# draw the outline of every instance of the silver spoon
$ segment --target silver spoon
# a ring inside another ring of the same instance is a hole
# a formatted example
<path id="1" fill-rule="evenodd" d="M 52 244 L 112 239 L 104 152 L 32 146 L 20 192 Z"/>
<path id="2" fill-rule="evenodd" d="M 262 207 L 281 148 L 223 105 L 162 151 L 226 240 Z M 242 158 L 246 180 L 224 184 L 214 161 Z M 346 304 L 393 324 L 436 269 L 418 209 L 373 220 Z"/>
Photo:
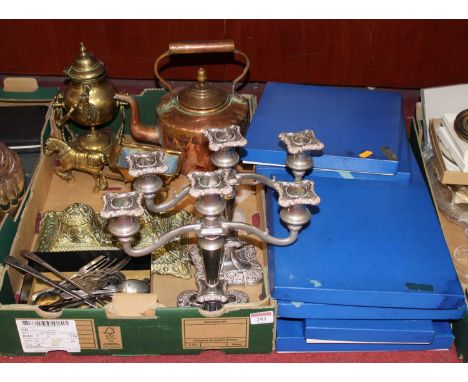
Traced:
<path id="1" fill-rule="evenodd" d="M 118 286 L 118 291 L 121 293 L 149 293 L 150 289 L 149 284 L 149 280 L 147 279 L 143 280 L 133 279 L 129 279 L 124 281 Z"/>

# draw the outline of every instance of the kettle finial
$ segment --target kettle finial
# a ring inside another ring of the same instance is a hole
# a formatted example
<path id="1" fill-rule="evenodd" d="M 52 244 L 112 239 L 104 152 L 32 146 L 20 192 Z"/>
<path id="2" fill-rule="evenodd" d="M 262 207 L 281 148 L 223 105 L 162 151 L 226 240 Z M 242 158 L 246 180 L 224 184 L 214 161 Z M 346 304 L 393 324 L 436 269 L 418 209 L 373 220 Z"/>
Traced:
<path id="1" fill-rule="evenodd" d="M 206 72 L 204 68 L 199 68 L 198 70 L 197 77 L 197 81 L 201 83 L 204 83 L 206 81 L 207 77 Z"/>
<path id="2" fill-rule="evenodd" d="M 86 47 L 83 42 L 80 42 L 80 52 L 82 55 L 86 54 Z"/>

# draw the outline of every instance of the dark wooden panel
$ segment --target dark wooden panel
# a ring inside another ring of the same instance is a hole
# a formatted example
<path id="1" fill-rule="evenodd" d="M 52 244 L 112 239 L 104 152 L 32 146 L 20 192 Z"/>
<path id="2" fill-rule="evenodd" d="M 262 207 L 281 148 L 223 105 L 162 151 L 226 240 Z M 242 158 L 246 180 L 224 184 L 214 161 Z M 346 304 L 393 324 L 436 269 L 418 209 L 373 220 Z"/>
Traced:
<path id="1" fill-rule="evenodd" d="M 465 64 L 468 60 L 468 20 L 227 20 L 41 20 L 23 21 L 3 20 L 0 24 L 0 73 L 59 75 L 64 67 L 70 64 L 77 52 L 79 42 L 84 41 L 93 52 L 107 64 L 110 76 L 118 78 L 152 79 L 154 59 L 166 49 L 170 41 L 233 38 L 237 47 L 248 54 L 252 62 L 249 80 L 254 81 L 276 81 L 338 85 L 412 88 L 468 82 L 468 71 Z M 217 80 L 231 80 L 239 71 L 241 67 L 222 63 L 232 61 L 230 55 L 177 56 L 165 70 L 164 75 L 172 79 L 193 79 L 199 65 L 208 63 L 208 77 Z"/>
<path id="2" fill-rule="evenodd" d="M 168 42 L 182 40 L 223 39 L 224 33 L 224 20 L 71 20 L 37 20 L 25 21 L 3 20 L 0 24 L 0 51 L 3 58 L 0 62 L 0 73 L 10 73 L 48 75 L 60 75 L 65 67 L 71 64 L 79 49 L 79 44 L 82 40 L 90 51 L 107 64 L 109 71 L 109 76 L 117 78 L 126 78 L 149 79 L 154 78 L 153 66 L 156 58 L 168 49 Z M 195 77 L 197 68 L 176 68 L 167 69 L 164 74 L 171 78 L 184 79 L 191 79 Z M 221 80 L 224 70 L 224 65 L 217 65 L 209 72 Z M 194 58 L 201 62 L 202 57 L 192 57 L 188 60 L 181 57 L 174 64 L 193 64 Z"/>
<path id="3" fill-rule="evenodd" d="M 227 37 L 234 38 L 237 44 L 247 52 L 252 61 L 251 78 L 257 81 L 277 81 L 324 84 L 366 86 L 415 88 L 463 82 L 468 82 L 468 72 L 464 64 L 468 59 L 468 21 L 382 20 L 296 20 L 281 21 L 263 20 L 259 21 L 233 20 L 227 22 L 226 31 Z"/>

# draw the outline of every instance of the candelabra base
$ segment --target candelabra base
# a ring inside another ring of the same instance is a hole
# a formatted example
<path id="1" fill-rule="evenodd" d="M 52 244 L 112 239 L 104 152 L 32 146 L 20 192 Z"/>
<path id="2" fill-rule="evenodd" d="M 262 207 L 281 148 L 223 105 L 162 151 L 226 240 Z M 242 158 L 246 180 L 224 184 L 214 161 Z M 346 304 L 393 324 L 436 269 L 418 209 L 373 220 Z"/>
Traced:
<path id="1" fill-rule="evenodd" d="M 229 285 L 255 285 L 261 282 L 263 278 L 263 270 L 256 257 L 256 250 L 254 246 L 240 241 L 231 239 L 226 242 L 224 249 L 224 256 L 220 274 L 220 279 L 224 280 Z M 198 280 L 206 280 L 203 264 L 203 260 L 198 247 L 194 246 L 190 248 L 190 256 L 195 267 Z"/>
<path id="2" fill-rule="evenodd" d="M 177 298 L 177 307 L 197 307 L 209 311 L 213 311 L 220 310 L 225 304 L 242 303 L 249 303 L 249 298 L 247 294 L 241 291 L 235 290 L 227 291 L 226 297 L 227 301 L 224 302 L 220 300 L 210 300 L 200 301 L 196 299 L 199 297 L 199 292 L 196 290 L 188 290 L 181 293 Z"/>
<path id="3" fill-rule="evenodd" d="M 235 290 L 228 290 L 228 281 L 224 278 L 226 274 L 220 273 L 218 283 L 215 285 L 208 285 L 206 281 L 206 277 L 203 260 L 198 246 L 193 246 L 188 250 L 195 267 L 195 276 L 198 287 L 198 290 L 188 290 L 181 293 L 177 299 L 177 307 L 198 307 L 203 309 L 203 310 L 214 311 L 221 309 L 224 304 L 241 303 L 249 303 L 249 298 L 247 294 L 241 291 Z"/>
<path id="4" fill-rule="evenodd" d="M 230 285 L 255 285 L 260 283 L 263 278 L 263 271 L 262 267 L 257 260 L 255 245 L 248 244 L 239 240 L 231 240 L 226 241 L 223 264 L 221 270 L 221 277 Z"/>

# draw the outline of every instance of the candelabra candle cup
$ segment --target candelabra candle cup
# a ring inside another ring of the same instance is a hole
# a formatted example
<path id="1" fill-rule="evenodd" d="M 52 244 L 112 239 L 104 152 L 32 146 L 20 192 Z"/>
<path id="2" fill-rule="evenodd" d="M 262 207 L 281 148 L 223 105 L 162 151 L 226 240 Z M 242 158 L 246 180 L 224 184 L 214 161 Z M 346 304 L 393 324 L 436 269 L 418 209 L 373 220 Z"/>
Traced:
<path id="1" fill-rule="evenodd" d="M 141 194 L 134 192 L 127 193 L 108 193 L 103 196 L 104 205 L 101 214 L 102 217 L 110 220 L 108 227 L 109 232 L 123 243 L 127 243 L 131 242 L 133 237 L 139 232 L 140 228 L 137 218 L 144 213 L 141 203 Z"/>
<path id="2" fill-rule="evenodd" d="M 308 171 L 312 168 L 314 163 L 312 158 L 310 155 L 310 151 L 314 151 L 323 150 L 324 146 L 315 136 L 313 131 L 309 129 L 293 133 L 292 132 L 279 134 L 279 139 L 285 144 L 288 153 L 286 161 L 286 165 L 293 172 L 296 181 L 301 181 L 306 173 Z"/>

